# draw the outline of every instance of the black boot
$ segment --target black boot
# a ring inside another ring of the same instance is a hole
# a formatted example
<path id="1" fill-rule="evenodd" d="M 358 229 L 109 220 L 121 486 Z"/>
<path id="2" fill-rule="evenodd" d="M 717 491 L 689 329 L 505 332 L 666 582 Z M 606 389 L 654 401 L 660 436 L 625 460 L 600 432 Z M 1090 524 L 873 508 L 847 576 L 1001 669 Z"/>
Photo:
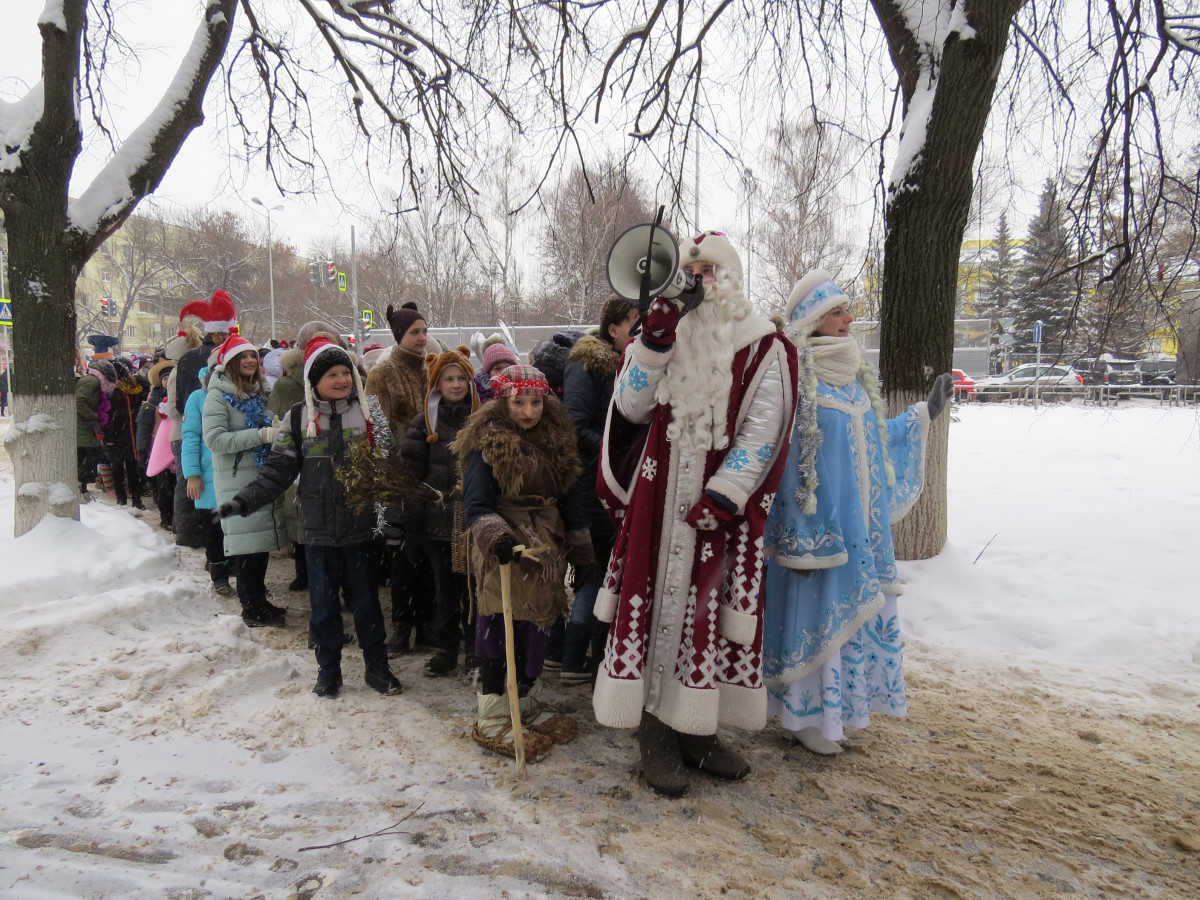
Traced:
<path id="1" fill-rule="evenodd" d="M 745 759 L 727 746 L 721 743 L 715 734 L 699 736 L 680 733 L 679 741 L 682 760 L 685 765 L 702 771 L 718 779 L 735 782 L 744 780 L 751 773 L 751 768 Z"/>
<path id="2" fill-rule="evenodd" d="M 423 669 L 423 674 L 430 677 L 440 677 L 454 672 L 457 667 L 457 650 L 445 649 L 440 649 L 427 661 Z"/>
<path id="3" fill-rule="evenodd" d="M 569 683 L 582 683 L 591 681 L 593 666 L 589 665 L 586 655 L 591 631 L 589 624 L 571 622 L 566 625 L 563 643 L 561 681 Z"/>
<path id="4" fill-rule="evenodd" d="M 320 669 L 316 684 L 313 689 L 313 693 L 319 697 L 332 699 L 336 698 L 343 684 L 340 666 L 332 666 Z"/>
<path id="5" fill-rule="evenodd" d="M 374 668 L 367 668 L 364 676 L 366 684 L 383 695 L 394 695 L 402 693 L 403 689 L 401 684 L 385 662 L 382 666 Z"/>
<path id="6" fill-rule="evenodd" d="M 682 797 L 688 790 L 688 781 L 681 756 L 679 734 L 648 712 L 644 710 L 638 732 L 642 770 L 647 784 L 656 793 L 669 798 Z"/>

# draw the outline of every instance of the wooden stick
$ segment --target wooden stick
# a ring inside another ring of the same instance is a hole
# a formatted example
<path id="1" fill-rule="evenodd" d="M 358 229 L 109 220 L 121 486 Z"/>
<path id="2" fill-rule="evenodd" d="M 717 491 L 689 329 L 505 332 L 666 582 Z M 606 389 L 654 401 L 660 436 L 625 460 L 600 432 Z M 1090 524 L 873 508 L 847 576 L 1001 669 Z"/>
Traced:
<path id="1" fill-rule="evenodd" d="M 500 573 L 506 648 L 507 678 L 507 687 L 512 723 L 513 739 L 518 778 L 527 779 L 524 741 L 519 703 L 515 653 L 515 643 L 511 586 L 511 562 L 499 565 Z M 521 544 L 513 548 L 514 560 L 525 549 Z"/>

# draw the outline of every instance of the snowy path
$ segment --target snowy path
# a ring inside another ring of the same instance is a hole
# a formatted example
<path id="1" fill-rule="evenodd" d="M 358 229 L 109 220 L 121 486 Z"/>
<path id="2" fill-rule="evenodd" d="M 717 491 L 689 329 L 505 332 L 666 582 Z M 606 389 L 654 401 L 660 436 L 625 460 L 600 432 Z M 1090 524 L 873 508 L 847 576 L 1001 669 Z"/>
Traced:
<path id="1" fill-rule="evenodd" d="M 19 541 L 0 538 L 0 895 L 7 897 L 331 898 L 740 897 L 1200 897 L 1200 632 L 1190 563 L 1200 507 L 1194 412 L 1182 410 L 964 409 L 952 429 L 951 546 L 937 560 L 905 565 L 910 717 L 851 733 L 845 755 L 827 760 L 790 747 L 776 725 L 757 735 L 730 735 L 756 769 L 746 784 L 728 786 L 697 777 L 687 798 L 673 803 L 650 795 L 634 773 L 635 737 L 595 726 L 586 688 L 546 684 L 555 699 L 580 712 L 581 735 L 516 780 L 511 762 L 486 755 L 468 739 L 474 695 L 464 678 L 423 679 L 420 656 L 398 661 L 405 695 L 386 699 L 363 687 L 357 651 L 347 648 L 347 689 L 338 701 L 318 701 L 309 692 L 316 670 L 305 645 L 304 596 L 285 592 L 291 562 L 272 562 L 271 587 L 291 611 L 287 629 L 245 629 L 230 602 L 207 589 L 199 552 L 178 549 L 147 524 L 104 502 L 83 508 L 83 523 L 52 522 Z M 1164 524 L 1107 537 L 1101 517 L 1121 501 L 1127 518 Z M 399 821 L 398 832 L 320 850 L 300 850 L 381 830 Z M 11 476 L 0 475 L 0 515 L 11 516 Z"/>

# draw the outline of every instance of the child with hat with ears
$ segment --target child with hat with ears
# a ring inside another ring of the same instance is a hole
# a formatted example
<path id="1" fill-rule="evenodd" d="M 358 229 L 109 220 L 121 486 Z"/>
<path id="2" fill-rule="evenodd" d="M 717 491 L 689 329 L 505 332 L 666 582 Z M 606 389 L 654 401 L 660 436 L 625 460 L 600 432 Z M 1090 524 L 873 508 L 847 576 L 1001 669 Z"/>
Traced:
<path id="1" fill-rule="evenodd" d="M 270 456 L 270 447 L 277 432 L 266 402 L 264 381 L 257 348 L 239 335 L 229 335 L 216 352 L 216 364 L 209 376 L 202 417 L 203 438 L 212 453 L 213 475 L 217 504 L 227 505 L 239 491 L 251 483 Z M 265 581 L 270 552 L 288 545 L 284 508 L 279 499 L 248 518 L 222 522 L 224 552 L 234 576 L 245 623 L 250 627 L 283 626 L 286 610 L 268 602 Z M 180 527 L 177 505 L 175 527 Z M 205 533 L 199 533 L 199 542 L 203 544 Z"/>
<path id="2" fill-rule="evenodd" d="M 595 561 L 576 484 L 580 468 L 574 426 L 540 371 L 530 366 L 510 366 L 492 381 L 498 396 L 471 416 L 458 436 L 454 447 L 464 466 L 464 511 L 475 548 L 471 560 L 478 590 L 475 648 L 481 662 L 477 720 L 472 735 L 477 744 L 506 755 L 515 756 L 508 701 L 505 696 L 506 647 L 499 566 L 513 564 L 512 591 L 516 671 L 527 760 L 535 761 L 547 753 L 552 743 L 570 741 L 578 730 L 574 720 L 547 707 L 539 700 L 540 682 L 553 620 L 568 609 L 564 580 L 567 564 L 588 567 Z M 535 556 L 513 555 L 517 544 L 541 551 Z"/>
<path id="3" fill-rule="evenodd" d="M 447 675 L 457 667 L 459 645 L 463 637 L 469 605 L 461 531 L 463 522 L 461 466 L 451 446 L 469 416 L 479 407 L 467 346 L 460 346 L 453 350 L 425 357 L 430 379 L 424 411 L 414 417 L 401 444 L 401 453 L 416 477 L 440 492 L 445 500 L 440 503 L 418 500 L 405 503 L 403 516 L 406 535 L 418 535 L 422 551 L 430 561 L 435 581 L 436 605 L 432 638 L 437 649 L 422 671 L 430 677 Z"/>
<path id="4" fill-rule="evenodd" d="M 298 475 L 298 542 L 305 546 L 311 611 L 310 630 L 319 671 L 313 693 L 322 698 L 336 698 L 343 685 L 341 663 L 343 632 L 340 598 L 343 587 L 352 610 L 358 642 L 364 656 L 366 685 L 385 695 L 401 694 L 402 686 L 388 666 L 384 622 L 378 596 L 374 562 L 375 511 L 368 509 L 356 514 L 349 507 L 335 471 L 349 464 L 351 445 L 364 440 L 380 450 L 391 447 L 391 435 L 387 419 L 378 403 L 364 394 L 361 380 L 347 351 L 321 333 L 310 340 L 305 348 L 304 379 L 305 401 L 295 404 L 283 419 L 270 455 L 254 479 L 221 505 L 218 513 L 226 523 L 234 516 L 249 516 L 280 499 Z"/>

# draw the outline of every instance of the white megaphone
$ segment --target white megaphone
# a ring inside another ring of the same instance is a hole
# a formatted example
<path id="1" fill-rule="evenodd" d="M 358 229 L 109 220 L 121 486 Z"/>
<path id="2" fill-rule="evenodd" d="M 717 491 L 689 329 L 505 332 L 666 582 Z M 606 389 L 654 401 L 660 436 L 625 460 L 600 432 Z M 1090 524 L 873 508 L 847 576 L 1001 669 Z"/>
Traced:
<path id="1" fill-rule="evenodd" d="M 633 225 L 618 237 L 609 253 L 606 269 L 609 282 L 616 295 L 628 300 L 639 301 L 657 297 L 674 298 L 685 292 L 693 291 L 698 280 L 679 269 L 679 251 L 676 239 L 667 229 L 658 224 Z"/>

